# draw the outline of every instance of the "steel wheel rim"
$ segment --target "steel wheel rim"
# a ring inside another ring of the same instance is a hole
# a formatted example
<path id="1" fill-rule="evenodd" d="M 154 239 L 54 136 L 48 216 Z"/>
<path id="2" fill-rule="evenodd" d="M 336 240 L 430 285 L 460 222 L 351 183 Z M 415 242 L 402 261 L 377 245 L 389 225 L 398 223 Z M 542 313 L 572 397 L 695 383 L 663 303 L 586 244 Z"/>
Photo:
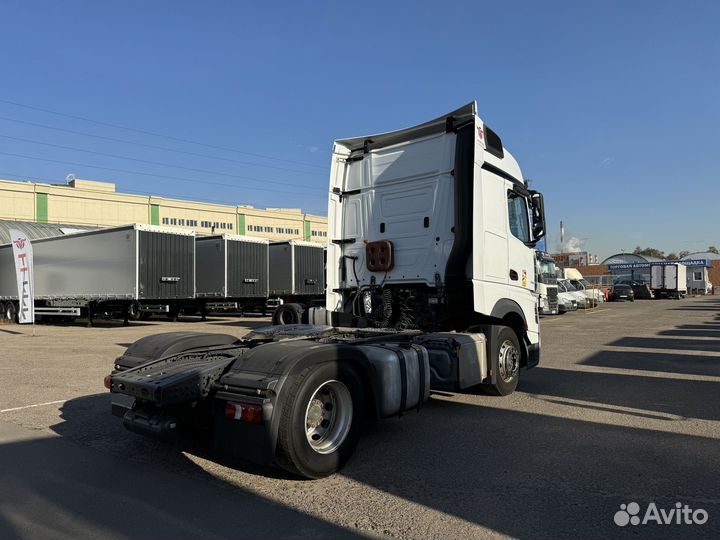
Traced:
<path id="1" fill-rule="evenodd" d="M 500 346 L 498 363 L 500 376 L 505 383 L 510 382 L 518 372 L 519 368 L 519 363 L 520 357 L 519 352 L 512 341 L 507 338 Z"/>
<path id="2" fill-rule="evenodd" d="M 308 403 L 305 415 L 305 428 L 306 438 L 311 448 L 316 452 L 322 454 L 328 454 L 334 452 L 345 440 L 350 430 L 353 416 L 353 404 L 350 392 L 346 385 L 336 379 L 325 382 L 316 389 Z"/>

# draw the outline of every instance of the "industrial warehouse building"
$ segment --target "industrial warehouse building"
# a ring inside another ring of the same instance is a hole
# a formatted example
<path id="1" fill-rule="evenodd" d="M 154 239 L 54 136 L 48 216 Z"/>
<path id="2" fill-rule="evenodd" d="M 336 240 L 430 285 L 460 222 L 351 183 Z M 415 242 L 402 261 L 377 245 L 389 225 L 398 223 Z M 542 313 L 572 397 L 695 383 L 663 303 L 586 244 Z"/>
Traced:
<path id="1" fill-rule="evenodd" d="M 118 193 L 114 183 L 69 178 L 68 183 L 60 185 L 0 180 L 0 220 L 25 221 L 43 224 L 61 224 L 86 228 L 112 227 L 134 223 L 158 225 L 196 231 L 200 235 L 229 233 L 267 238 L 273 241 L 300 239 L 324 243 L 327 239 L 327 217 L 305 214 L 299 209 L 274 208 L 262 209 L 241 205 L 236 206 L 198 202 L 160 197 Z"/>

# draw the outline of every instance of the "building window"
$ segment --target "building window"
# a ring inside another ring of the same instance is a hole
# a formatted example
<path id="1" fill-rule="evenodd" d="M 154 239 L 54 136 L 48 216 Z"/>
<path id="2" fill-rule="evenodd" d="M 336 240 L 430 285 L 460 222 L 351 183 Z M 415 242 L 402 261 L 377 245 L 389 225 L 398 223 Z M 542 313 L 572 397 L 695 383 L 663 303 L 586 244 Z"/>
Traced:
<path id="1" fill-rule="evenodd" d="M 693 273 L 693 277 L 694 281 L 702 281 L 703 279 L 702 271 L 694 271 Z"/>
<path id="2" fill-rule="evenodd" d="M 165 217 L 163 218 L 162 219 L 162 224 L 164 225 L 168 225 L 169 223 L 169 218 Z"/>
<path id="3" fill-rule="evenodd" d="M 177 225 L 177 218 L 172 218 L 171 221 L 171 225 Z"/>
<path id="4" fill-rule="evenodd" d="M 228 223 L 228 228 L 229 230 L 233 230 L 233 225 L 232 223 Z"/>

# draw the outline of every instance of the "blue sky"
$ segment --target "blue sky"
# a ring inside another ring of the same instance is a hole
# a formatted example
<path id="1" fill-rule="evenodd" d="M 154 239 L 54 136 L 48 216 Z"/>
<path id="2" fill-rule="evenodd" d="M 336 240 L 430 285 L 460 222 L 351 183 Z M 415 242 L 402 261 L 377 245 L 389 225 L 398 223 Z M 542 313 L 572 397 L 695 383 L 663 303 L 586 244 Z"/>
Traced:
<path id="1" fill-rule="evenodd" d="M 499 133 L 535 187 L 545 193 L 550 227 L 549 248 L 557 247 L 559 220 L 565 220 L 567 235 L 582 239 L 586 248 L 603 256 L 641 244 L 674 251 L 720 245 L 718 161 L 720 106 L 720 5 L 716 2 L 323 2 L 114 2 L 11 1 L 5 2 L 0 20 L 0 178 L 43 178 L 61 183 L 69 172 L 83 178 L 116 181 L 120 190 L 261 206 L 300 206 L 308 212 L 323 213 L 332 139 L 401 128 L 437 116 L 476 98 L 484 120 Z M 44 112 L 37 108 L 139 130 L 133 131 Z M 160 138 L 142 132 L 162 133 L 175 139 Z M 192 145 L 177 139 L 201 142 L 209 146 Z"/>

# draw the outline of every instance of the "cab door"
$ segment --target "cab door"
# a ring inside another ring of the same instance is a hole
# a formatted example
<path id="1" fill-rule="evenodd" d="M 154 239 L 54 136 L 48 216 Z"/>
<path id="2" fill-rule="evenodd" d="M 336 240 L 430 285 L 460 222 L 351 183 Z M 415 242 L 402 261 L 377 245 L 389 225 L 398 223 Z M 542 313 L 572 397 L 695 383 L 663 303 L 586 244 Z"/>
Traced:
<path id="1" fill-rule="evenodd" d="M 508 240 L 508 260 L 509 264 L 508 281 L 509 285 L 531 292 L 535 290 L 535 278 L 534 265 L 535 261 L 534 250 L 529 248 L 532 244 L 530 224 L 530 214 L 527 197 L 522 193 L 509 185 L 507 190 Z"/>

